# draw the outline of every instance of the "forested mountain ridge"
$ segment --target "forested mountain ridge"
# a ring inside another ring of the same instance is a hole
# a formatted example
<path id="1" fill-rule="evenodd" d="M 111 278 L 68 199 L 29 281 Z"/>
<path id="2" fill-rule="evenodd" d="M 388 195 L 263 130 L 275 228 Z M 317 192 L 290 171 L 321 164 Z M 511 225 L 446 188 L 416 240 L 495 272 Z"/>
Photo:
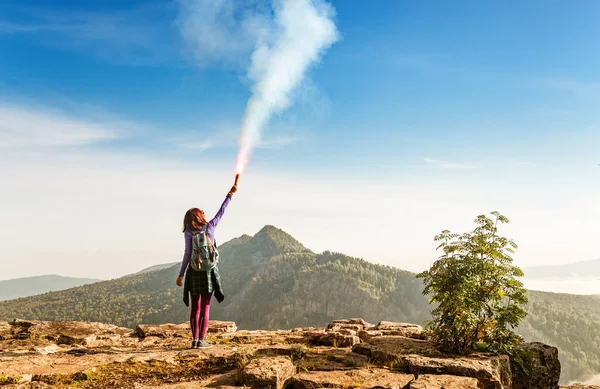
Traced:
<path id="1" fill-rule="evenodd" d="M 267 225 L 253 237 L 245 235 L 220 245 L 222 261 L 220 269 L 226 296 L 223 303 L 212 302 L 211 319 L 235 321 L 241 329 L 279 329 L 306 326 L 323 326 L 332 320 L 347 317 L 361 317 L 370 322 L 377 322 L 381 319 L 420 323 L 430 318 L 428 301 L 421 293 L 423 286 L 413 273 L 332 252 L 314 253 L 283 231 Z M 128 276 L 64 291 L 0 303 L 0 320 L 24 319 L 98 321 L 131 327 L 139 323 L 183 322 L 189 317 L 188 308 L 182 303 L 182 289 L 175 285 L 179 264 L 167 268 Z M 518 330 L 529 341 L 539 341 L 558 346 L 563 367 L 563 380 L 580 379 L 600 371 L 600 297 L 565 295 L 531 291 L 527 317 Z"/>

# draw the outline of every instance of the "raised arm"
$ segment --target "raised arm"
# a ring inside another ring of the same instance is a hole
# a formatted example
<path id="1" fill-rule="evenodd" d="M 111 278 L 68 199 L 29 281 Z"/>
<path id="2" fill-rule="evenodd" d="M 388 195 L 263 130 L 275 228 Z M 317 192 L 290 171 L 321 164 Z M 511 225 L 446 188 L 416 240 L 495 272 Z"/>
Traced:
<path id="1" fill-rule="evenodd" d="M 237 187 L 239 175 L 236 175 L 236 179 L 234 185 L 232 186 L 225 199 L 216 215 L 208 223 L 207 230 L 211 230 L 211 234 L 215 228 L 218 224 L 222 217 L 228 205 L 232 198 L 233 194 L 237 191 Z"/>
<path id="2" fill-rule="evenodd" d="M 225 199 L 216 215 L 208 222 L 208 224 L 207 228 L 213 229 L 217 226 L 223 215 L 228 205 L 232 198 L 232 194 L 228 193 Z"/>

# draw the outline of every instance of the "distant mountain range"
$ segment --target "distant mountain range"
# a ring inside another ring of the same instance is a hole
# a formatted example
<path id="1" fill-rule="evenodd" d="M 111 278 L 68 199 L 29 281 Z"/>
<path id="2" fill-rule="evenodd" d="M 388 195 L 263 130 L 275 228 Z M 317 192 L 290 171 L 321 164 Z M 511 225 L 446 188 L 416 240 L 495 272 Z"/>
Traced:
<path id="1" fill-rule="evenodd" d="M 181 262 L 172 262 L 174 263 L 161 264 L 148 267 L 141 270 L 133 274 L 134 275 L 142 274 L 159 270 L 165 269 L 173 266 Z"/>
<path id="2" fill-rule="evenodd" d="M 65 277 L 57 275 L 44 275 L 40 276 L 28 277 L 0 281 L 0 301 L 13 299 L 41 294 L 54 291 L 58 291 L 80 286 L 100 281 L 101 280 L 95 279 Z"/>
<path id="3" fill-rule="evenodd" d="M 319 254 L 313 252 L 285 232 L 272 226 L 266 226 L 253 236 L 244 235 L 219 246 L 222 260 L 220 271 L 225 291 L 225 300 L 220 304 L 214 301 L 211 308 L 211 319 L 234 320 L 240 329 L 274 329 L 326 324 L 336 318 L 361 317 L 373 323 L 383 320 L 387 320 L 421 323 L 429 319 L 431 306 L 422 294 L 423 284 L 413 273 L 388 266 L 376 265 L 360 259 L 329 251 Z M 131 327 L 141 323 L 178 323 L 186 321 L 190 310 L 182 303 L 182 289 L 175 285 L 180 263 L 152 266 L 135 274 L 108 281 L 99 282 L 72 289 L 0 303 L 0 321 L 21 318 L 25 319 L 98 321 Z M 539 341 L 559 346 L 563 381 L 580 380 L 600 373 L 600 302 L 600 296 L 583 296 L 529 291 L 528 317 L 517 330 L 527 341 Z"/>
<path id="4" fill-rule="evenodd" d="M 540 266 L 523 268 L 524 273 L 526 278 L 537 279 L 588 279 L 593 278 L 600 279 L 600 259 L 584 261 L 569 264 L 548 266 Z"/>

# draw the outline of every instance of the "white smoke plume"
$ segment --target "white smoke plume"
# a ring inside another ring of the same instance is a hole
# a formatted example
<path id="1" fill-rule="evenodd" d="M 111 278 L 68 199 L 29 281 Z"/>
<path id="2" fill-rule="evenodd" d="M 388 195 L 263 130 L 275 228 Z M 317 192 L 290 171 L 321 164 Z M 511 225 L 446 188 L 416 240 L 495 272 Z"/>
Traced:
<path id="1" fill-rule="evenodd" d="M 301 83 L 307 71 L 339 37 L 333 18 L 336 12 L 330 4 L 322 0 L 273 0 L 271 7 L 265 7 L 265 3 L 256 1 L 250 2 L 227 0 L 185 0 L 183 4 L 182 32 L 194 45 L 197 59 L 202 63 L 212 60 L 238 62 L 252 44 L 250 64 L 247 70 L 247 76 L 252 82 L 252 95 L 249 100 L 243 117 L 237 168 L 238 173 L 243 171 L 253 148 L 261 141 L 261 131 L 273 115 L 281 112 L 291 105 L 292 93 Z"/>

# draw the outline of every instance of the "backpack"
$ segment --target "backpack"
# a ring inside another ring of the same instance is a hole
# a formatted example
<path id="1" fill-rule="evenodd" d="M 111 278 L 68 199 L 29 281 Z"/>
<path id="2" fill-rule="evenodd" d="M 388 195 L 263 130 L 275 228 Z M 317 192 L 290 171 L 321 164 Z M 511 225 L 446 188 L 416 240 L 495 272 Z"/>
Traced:
<path id="1" fill-rule="evenodd" d="M 190 262 L 191 268 L 196 271 L 204 271 L 212 269 L 216 266 L 220 258 L 217 247 L 210 242 L 210 238 L 206 232 L 206 224 L 201 230 L 193 233 L 192 238 L 192 252 Z"/>

